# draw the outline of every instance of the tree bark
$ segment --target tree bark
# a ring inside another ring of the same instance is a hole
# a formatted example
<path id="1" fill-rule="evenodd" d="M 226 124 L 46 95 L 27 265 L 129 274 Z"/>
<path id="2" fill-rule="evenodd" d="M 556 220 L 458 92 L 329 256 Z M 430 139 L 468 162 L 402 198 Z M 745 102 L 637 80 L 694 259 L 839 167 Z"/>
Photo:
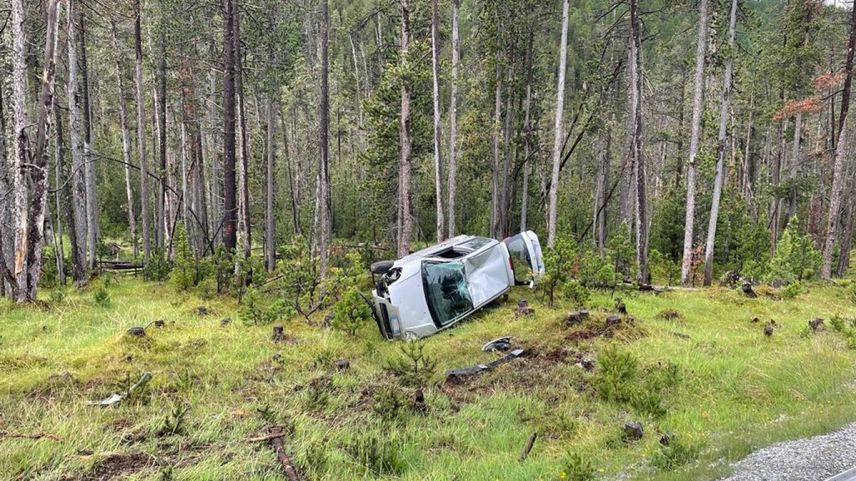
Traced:
<path id="1" fill-rule="evenodd" d="M 499 140 L 501 120 L 501 96 L 502 82 L 500 62 L 500 51 L 499 38 L 497 40 L 495 60 L 496 66 L 494 102 L 495 100 L 494 113 L 494 120 L 492 128 L 493 156 L 493 160 L 491 168 L 491 207 L 490 230 L 490 237 L 495 239 L 498 235 L 499 209 L 499 174 L 500 140 Z"/>
<path id="2" fill-rule="evenodd" d="M 159 57 L 157 65 L 157 96 L 158 100 L 157 111 L 157 123 L 160 127 L 157 132 L 158 140 L 158 167 L 160 181 L 156 198 L 157 202 L 156 211 L 156 248 L 162 253 L 167 243 L 172 244 L 171 236 L 167 233 L 169 227 L 166 221 L 167 172 L 167 147 L 166 110 L 167 102 L 166 79 L 166 57 L 165 32 L 161 28 L 159 42 Z"/>
<path id="3" fill-rule="evenodd" d="M 10 283 L 12 299 L 18 302 L 25 300 L 27 279 L 26 271 L 28 229 L 27 216 L 27 193 L 24 173 L 25 167 L 30 162 L 29 141 L 26 129 L 29 123 L 26 106 L 25 78 L 26 74 L 25 54 L 26 44 L 23 27 L 24 19 L 24 11 L 20 0 L 12 0 L 11 5 L 12 37 L 12 84 L 14 131 L 14 150 L 12 166 L 13 222 L 13 262 Z"/>
<path id="4" fill-rule="evenodd" d="M 234 68 L 235 90 L 237 98 L 237 112 L 239 133 L 238 140 L 240 159 L 237 178 L 238 186 L 238 241 L 241 245 L 243 257 L 249 258 L 251 254 L 251 247 L 252 243 L 250 218 L 248 177 L 249 157 L 249 140 L 247 130 L 245 100 L 243 85 L 243 77 L 239 6 L 239 0 L 234 0 L 232 15 L 233 22 L 234 62 Z"/>
<path id="5" fill-rule="evenodd" d="M 224 39 L 223 43 L 224 57 L 223 67 L 224 71 L 223 103 L 224 135 L 223 145 L 224 149 L 223 167 L 224 173 L 224 204 L 223 212 L 224 216 L 222 234 L 224 247 L 229 253 L 234 254 L 236 247 L 236 232 L 237 212 L 235 166 L 236 162 L 235 107 L 235 78 L 234 23 L 233 0 L 223 0 L 224 6 Z"/>
<path id="6" fill-rule="evenodd" d="M 725 62 L 723 77 L 723 87 L 721 99 L 716 171 L 709 221 L 705 252 L 704 278 L 703 282 L 705 286 L 710 286 L 712 282 L 714 262 L 714 251 L 721 196 L 725 174 L 725 151 L 727 131 L 727 123 L 730 112 L 730 106 L 733 70 L 733 51 L 735 43 L 735 35 L 738 0 L 731 0 L 728 36 L 729 56 Z"/>
<path id="7" fill-rule="evenodd" d="M 83 148 L 85 165 L 84 172 L 84 181 L 86 198 L 87 254 L 87 263 L 90 268 L 95 268 L 97 263 L 96 252 L 99 225 L 95 166 L 92 153 L 91 138 L 92 124 L 91 113 L 90 88 L 85 35 L 85 24 L 84 9 L 80 8 L 78 12 L 79 18 L 80 44 L 80 66 L 82 78 L 83 122 L 84 131 Z"/>
<path id="8" fill-rule="evenodd" d="M 554 138 L 552 162 L 552 171 L 549 195 L 547 230 L 548 230 L 547 246 L 551 248 L 555 245 L 556 232 L 558 193 L 562 143 L 562 121 L 564 105 L 565 75 L 567 59 L 568 14 L 569 6 L 568 0 L 563 0 L 562 29 L 560 48 L 560 57 L 557 88 L 557 99 L 554 126 Z"/>
<path id="9" fill-rule="evenodd" d="M 447 208 L 448 236 L 453 238 L 456 234 L 456 197 L 457 155 L 457 116 L 458 94 L 458 83 L 460 56 L 459 13 L 461 0 L 452 0 L 452 78 L 450 88 L 450 128 L 448 174 L 448 201 Z"/>
<path id="10" fill-rule="evenodd" d="M 634 161 L 636 178 L 637 209 L 636 216 L 636 243 L 637 281 L 640 285 L 649 283 L 648 260 L 648 232 L 645 160 L 643 156 L 642 100 L 642 78 L 641 47 L 639 13 L 639 0 L 632 0 L 630 9 L 633 62 L 630 66 L 633 94 L 634 116 L 633 143 L 632 152 Z"/>
<path id="11" fill-rule="evenodd" d="M 606 191 L 607 187 L 611 162 L 611 144 L 612 132 L 610 128 L 605 131 L 606 138 L 606 142 L 597 165 L 596 182 L 596 187 L 593 218 L 593 229 L 597 251 L 600 257 L 604 258 L 606 254 L 606 216 L 607 212 L 605 206 L 607 199 L 607 195 Z"/>
<path id="12" fill-rule="evenodd" d="M 699 7 L 699 21 L 693 96 L 693 106 L 690 143 L 687 167 L 687 185 L 685 225 L 681 279 L 682 284 L 686 286 L 690 285 L 692 281 L 693 246 L 694 238 L 693 234 L 695 210 L 696 176 L 697 167 L 695 161 L 699 146 L 701 118 L 703 112 L 704 70 L 707 38 L 708 12 L 708 0 L 700 0 Z"/>
<path id="13" fill-rule="evenodd" d="M 296 177 L 292 164 L 292 157 L 289 152 L 288 132 L 286 128 L 286 124 L 283 109 L 280 109 L 280 122 L 282 126 L 283 146 L 283 154 L 290 196 L 293 232 L 295 236 L 300 236 L 302 232 L 300 224 L 300 199 Z"/>
<path id="14" fill-rule="evenodd" d="M 850 28 L 841 110 L 839 117 L 838 139 L 833 167 L 827 230 L 824 246 L 821 273 L 822 279 L 830 279 L 832 272 L 832 261 L 840 216 L 845 155 L 847 146 L 846 131 L 846 120 L 849 108 L 852 81 L 854 50 L 856 46 L 856 7 L 851 10 Z"/>
<path id="15" fill-rule="evenodd" d="M 412 147 L 411 143 L 410 84 L 405 78 L 402 82 L 400 95 L 401 101 L 399 133 L 400 149 L 399 172 L 399 222 L 401 227 L 398 236 L 397 250 L 400 258 L 409 253 L 412 234 L 411 201 L 411 159 Z M 411 5 L 410 0 L 401 0 L 401 37 L 400 54 L 401 60 L 405 66 L 409 66 L 410 22 Z"/>
<path id="16" fill-rule="evenodd" d="M 440 73 L 439 58 L 439 49 L 438 0 L 431 0 L 431 35 L 432 55 L 433 119 L 434 169 L 436 219 L 436 239 L 438 243 L 444 240 L 444 218 L 443 218 L 441 168 L 442 163 L 441 152 L 441 122 L 439 80 Z"/>
<path id="17" fill-rule="evenodd" d="M 137 258 L 139 248 L 137 239 L 136 224 L 136 220 L 134 206 L 134 199 L 131 176 L 131 151 L 130 132 L 127 115 L 127 108 L 123 82 L 123 70 L 121 64 L 121 57 L 115 20 L 111 18 L 111 34 L 116 66 L 118 101 L 120 120 L 120 125 L 122 133 L 122 149 L 125 175 L 127 210 L 128 221 L 133 249 L 133 257 Z"/>
<path id="18" fill-rule="evenodd" d="M 69 106 L 69 137 L 72 156 L 71 183 L 72 196 L 71 207 L 74 223 L 69 225 L 69 230 L 74 230 L 76 242 L 72 242 L 72 247 L 76 252 L 71 256 L 76 265 L 74 269 L 76 285 L 80 286 L 87 281 L 88 273 L 86 257 L 87 249 L 87 242 L 85 186 L 84 174 L 85 162 L 83 147 L 81 139 L 81 122 L 79 101 L 77 61 L 76 17 L 77 0 L 69 0 L 67 16 L 68 24 L 67 30 L 68 40 L 67 48 L 68 54 L 68 65 L 67 94 Z"/>
<path id="19" fill-rule="evenodd" d="M 321 43 L 320 60 L 321 68 L 319 114 L 319 158 L 318 173 L 319 187 L 318 191 L 319 199 L 318 207 L 319 219 L 318 245 L 322 275 L 326 274 L 327 266 L 328 249 L 332 232 L 331 188 L 329 150 L 329 53 L 328 49 L 329 43 L 329 31 L 330 25 L 328 0 L 322 0 L 321 23 Z"/>
<path id="20" fill-rule="evenodd" d="M 135 78 L 136 99 L 137 107 L 137 133 L 140 173 L 140 196 L 144 261 L 148 264 L 151 254 L 151 235 L 149 205 L 149 190 L 148 169 L 146 155 L 145 108 L 142 62 L 141 29 L 141 15 L 140 0 L 134 0 L 134 6 Z"/>
<path id="21" fill-rule="evenodd" d="M 275 226 L 274 204 L 276 199 L 275 172 L 275 159 L 273 133 L 275 125 L 274 107 L 273 102 L 269 101 L 267 108 L 266 153 L 266 198 L 265 221 L 265 264 L 268 272 L 273 272 L 276 263 Z"/>
<path id="22" fill-rule="evenodd" d="M 530 164 L 529 158 L 530 154 L 531 126 L 530 112 L 531 106 L 531 79 L 527 75 L 526 97 L 524 111 L 524 147 L 523 174 L 521 194 L 521 198 L 520 231 L 523 232 L 527 230 L 528 222 L 528 213 Z"/>

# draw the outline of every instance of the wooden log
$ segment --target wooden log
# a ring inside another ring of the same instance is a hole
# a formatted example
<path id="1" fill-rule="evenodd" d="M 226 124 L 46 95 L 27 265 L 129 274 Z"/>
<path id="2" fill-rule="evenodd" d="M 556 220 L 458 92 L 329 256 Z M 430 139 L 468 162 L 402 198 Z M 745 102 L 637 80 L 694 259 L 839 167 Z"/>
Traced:
<path id="1" fill-rule="evenodd" d="M 532 449 L 537 438 L 537 432 L 533 432 L 529 437 L 519 457 L 519 462 L 524 462 L 528 456 Z"/>
<path id="2" fill-rule="evenodd" d="M 296 468 L 290 458 L 285 451 L 284 445 L 282 440 L 283 434 L 281 428 L 276 428 L 278 429 L 270 434 L 273 434 L 278 432 L 279 436 L 271 437 L 270 442 L 286 476 L 289 481 L 301 481 L 301 479 Z"/>

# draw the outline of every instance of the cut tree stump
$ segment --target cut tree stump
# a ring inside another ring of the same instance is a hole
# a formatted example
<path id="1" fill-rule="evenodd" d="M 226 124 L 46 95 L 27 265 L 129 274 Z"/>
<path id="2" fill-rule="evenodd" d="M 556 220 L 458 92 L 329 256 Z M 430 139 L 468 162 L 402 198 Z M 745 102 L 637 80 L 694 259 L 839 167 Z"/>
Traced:
<path id="1" fill-rule="evenodd" d="M 272 340 L 277 342 L 282 341 L 285 339 L 284 330 L 283 326 L 280 324 L 275 324 L 272 329 L 273 333 L 272 336 Z"/>
<path id="2" fill-rule="evenodd" d="M 816 318 L 811 320 L 810 321 L 809 319 L 808 324 L 810 328 L 813 332 L 817 332 L 823 325 L 825 321 L 821 318 Z"/>
<path id="3" fill-rule="evenodd" d="M 628 441 L 637 441 L 643 438 L 644 432 L 642 425 L 638 422 L 629 422 L 624 425 L 624 439 Z"/>
<path id="4" fill-rule="evenodd" d="M 754 290 L 751 283 L 747 281 L 742 284 L 742 291 L 747 297 L 752 298 L 757 298 L 757 294 Z"/>

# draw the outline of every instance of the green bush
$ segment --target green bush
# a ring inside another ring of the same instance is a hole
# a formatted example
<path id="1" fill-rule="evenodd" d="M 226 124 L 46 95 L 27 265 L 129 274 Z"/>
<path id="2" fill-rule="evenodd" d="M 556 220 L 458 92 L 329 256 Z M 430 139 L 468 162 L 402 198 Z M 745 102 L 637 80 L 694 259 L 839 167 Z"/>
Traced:
<path id="1" fill-rule="evenodd" d="M 149 260 L 143 268 L 142 273 L 144 279 L 150 281 L 162 282 L 168 278 L 172 269 L 172 264 L 166 257 L 162 251 L 158 250 L 152 252 Z"/>
<path id="2" fill-rule="evenodd" d="M 247 324 L 264 325 L 273 323 L 289 316 L 291 311 L 288 305 L 282 299 L 276 299 L 266 295 L 260 288 L 249 287 L 241 300 L 238 313 L 242 320 Z"/>
<path id="3" fill-rule="evenodd" d="M 372 407 L 372 411 L 380 418 L 384 421 L 390 422 L 399 419 L 408 403 L 408 397 L 400 387 L 390 384 L 386 384 L 379 387 L 373 396 Z"/>
<path id="4" fill-rule="evenodd" d="M 793 281 L 788 284 L 779 291 L 783 299 L 792 299 L 803 293 L 807 292 L 807 290 L 800 281 Z"/>
<path id="5" fill-rule="evenodd" d="M 183 226 L 177 226 L 175 230 L 175 235 L 173 240 L 174 252 L 175 253 L 173 267 L 170 274 L 170 279 L 177 289 L 183 291 L 195 286 L 201 280 L 202 274 L 199 261 L 194 254 L 191 248 Z"/>
<path id="6" fill-rule="evenodd" d="M 821 255 L 815 246 L 810 234 L 803 233 L 799 220 L 795 216 L 785 230 L 778 242 L 776 252 L 770 262 L 766 279 L 771 282 L 786 284 L 794 282 L 814 279 L 819 273 L 821 262 Z"/>
<path id="7" fill-rule="evenodd" d="M 352 287 L 348 289 L 345 295 L 335 304 L 332 325 L 334 329 L 343 331 L 353 336 L 361 326 L 371 319 L 372 313 L 370 308 L 357 289 Z"/>
<path id="8" fill-rule="evenodd" d="M 111 305 L 111 301 L 109 291 L 102 284 L 94 291 L 93 295 L 93 299 L 98 306 L 102 307 L 108 307 Z"/>
<path id="9" fill-rule="evenodd" d="M 577 255 L 576 245 L 573 240 L 568 237 L 561 236 L 556 239 L 553 247 L 548 249 L 544 252 L 545 272 L 540 278 L 538 285 L 542 292 L 547 298 L 550 305 L 554 303 L 556 288 L 560 287 L 573 276 L 573 272 Z"/>
<path id="10" fill-rule="evenodd" d="M 365 467 L 366 471 L 376 476 L 397 476 L 405 472 L 407 465 L 403 455 L 404 443 L 392 432 L 380 432 L 376 429 L 360 430 L 346 445 L 345 449 L 354 459 L 357 465 Z"/>
<path id="11" fill-rule="evenodd" d="M 630 353 L 620 351 L 615 345 L 610 345 L 600 352 L 597 358 L 600 369 L 593 378 L 593 384 L 599 396 L 605 400 L 620 402 L 629 401 L 634 391 L 639 369 L 638 360 Z"/>
<path id="12" fill-rule="evenodd" d="M 591 296 L 591 292 L 581 283 L 575 280 L 567 280 L 562 287 L 562 292 L 564 299 L 570 302 L 573 306 L 578 308 L 585 307 Z"/>
<path id="13" fill-rule="evenodd" d="M 661 444 L 658 451 L 656 451 L 651 461 L 653 466 L 662 470 L 671 470 L 683 466 L 696 459 L 700 451 L 700 447 L 696 445 L 686 441 L 681 437 L 673 435 L 669 437 L 669 442 L 665 445 Z"/>
<path id="14" fill-rule="evenodd" d="M 400 348 L 402 356 L 388 360 L 384 369 L 395 376 L 403 385 L 408 386 L 416 387 L 425 385 L 431 378 L 436 368 L 436 362 L 426 354 L 424 352 L 424 344 L 419 341 L 415 341 L 402 344 Z"/>

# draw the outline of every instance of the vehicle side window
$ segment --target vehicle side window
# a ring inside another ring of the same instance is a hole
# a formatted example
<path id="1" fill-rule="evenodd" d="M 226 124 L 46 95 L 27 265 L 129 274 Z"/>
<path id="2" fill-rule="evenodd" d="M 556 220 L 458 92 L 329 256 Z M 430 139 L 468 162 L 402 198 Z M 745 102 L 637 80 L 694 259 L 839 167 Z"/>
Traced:
<path id="1" fill-rule="evenodd" d="M 422 268 L 423 281 L 427 304 L 436 323 L 440 326 L 445 325 L 456 318 L 472 310 L 473 306 L 464 271 L 464 265 L 458 261 L 442 262 L 424 261 Z"/>
<path id="2" fill-rule="evenodd" d="M 514 274 L 514 279 L 517 284 L 525 284 L 531 277 L 531 260 L 530 255 L 521 233 L 505 241 L 508 250 L 511 258 L 511 263 Z"/>

